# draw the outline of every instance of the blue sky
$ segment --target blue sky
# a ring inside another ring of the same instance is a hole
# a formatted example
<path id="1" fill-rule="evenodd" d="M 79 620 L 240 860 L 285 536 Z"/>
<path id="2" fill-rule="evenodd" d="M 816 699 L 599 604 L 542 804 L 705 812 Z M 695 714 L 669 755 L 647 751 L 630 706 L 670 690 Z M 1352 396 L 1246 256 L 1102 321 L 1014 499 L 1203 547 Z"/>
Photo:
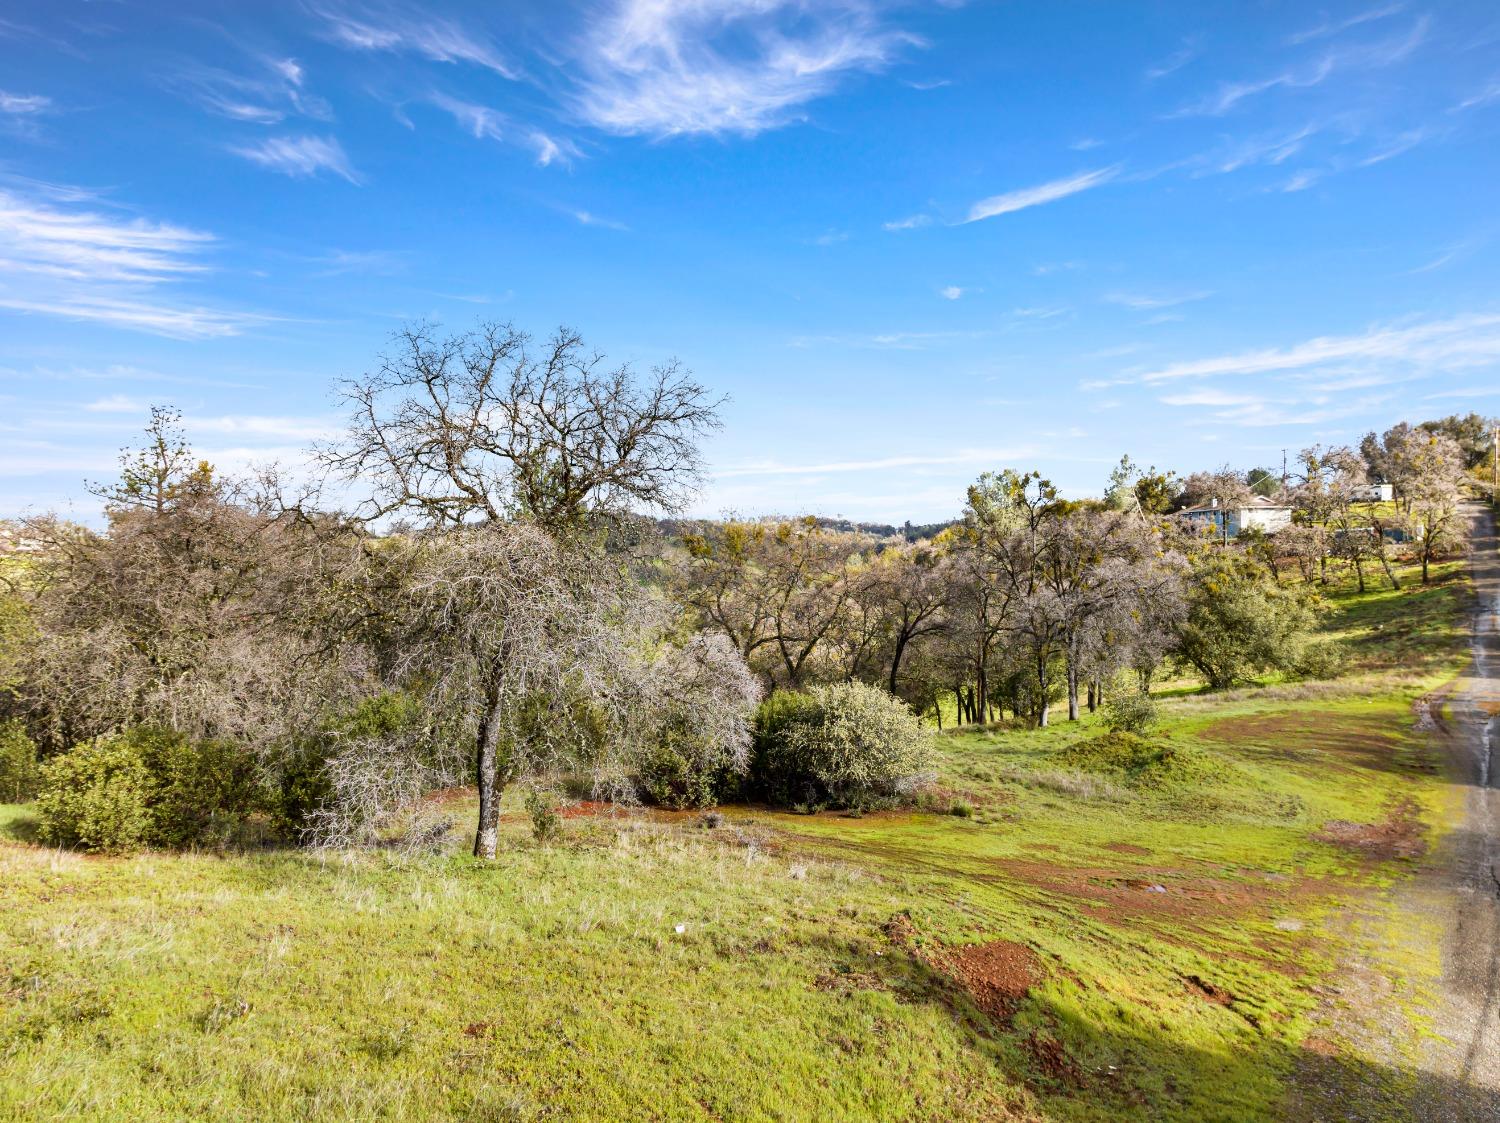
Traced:
<path id="1" fill-rule="evenodd" d="M 1097 493 L 1118 455 L 1177 469 L 1280 463 L 1281 449 L 1349 439 L 1400 419 L 1500 406 L 1500 9 L 1492 3 L 880 3 L 873 0 L 602 0 L 593 3 L 213 2 L 13 0 L 0 8 L 0 515 L 53 507 L 91 518 L 81 479 L 108 473 L 154 403 L 179 406 L 198 449 L 226 469 L 269 458 L 295 464 L 306 443 L 338 429 L 331 382 L 365 369 L 403 320 L 510 320 L 540 334 L 566 322 L 605 353 L 646 366 L 673 355 L 730 398 L 700 513 L 820 512 L 887 521 L 949 517 L 980 470 L 1038 467 L 1074 494 Z"/>

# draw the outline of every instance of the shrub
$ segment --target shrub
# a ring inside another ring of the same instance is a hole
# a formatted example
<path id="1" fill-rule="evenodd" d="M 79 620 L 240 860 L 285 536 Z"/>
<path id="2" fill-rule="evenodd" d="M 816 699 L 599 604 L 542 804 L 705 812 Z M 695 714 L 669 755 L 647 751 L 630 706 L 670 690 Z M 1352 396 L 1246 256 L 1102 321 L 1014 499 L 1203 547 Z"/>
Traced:
<path id="1" fill-rule="evenodd" d="M 139 848 L 146 840 L 151 826 L 150 799 L 152 784 L 139 745 L 124 736 L 87 741 L 52 759 L 43 768 L 37 806 L 40 822 L 37 836 L 44 842 L 100 853 L 126 853 Z"/>
<path id="2" fill-rule="evenodd" d="M 881 689 L 856 682 L 814 687 L 804 694 L 777 694 L 766 700 L 757 714 L 755 780 L 764 797 L 782 806 L 826 804 L 841 807 L 867 806 L 893 798 L 910 796 L 931 781 L 932 737 L 908 707 Z"/>
<path id="3" fill-rule="evenodd" d="M 1126 693 L 1110 698 L 1105 704 L 1106 724 L 1111 731 L 1145 735 L 1156 725 L 1159 717 L 1158 706 L 1154 699 L 1146 693 Z"/>
<path id="4" fill-rule="evenodd" d="M 533 788 L 526 791 L 525 806 L 532 823 L 533 838 L 541 844 L 559 839 L 562 833 L 562 821 L 557 809 L 554 794 Z"/>
<path id="5" fill-rule="evenodd" d="M 1290 668 L 1291 674 L 1297 678 L 1323 680 L 1337 677 L 1343 670 L 1347 661 L 1343 650 L 1334 641 L 1321 641 L 1308 644 L 1301 652 Z"/>
<path id="6" fill-rule="evenodd" d="M 0 724 L 0 802 L 22 803 L 35 796 L 40 778 L 36 747 L 18 720 L 11 720 Z"/>
<path id="7" fill-rule="evenodd" d="M 39 836 L 46 842 L 77 847 L 86 851 L 124 853 L 146 845 L 176 848 L 198 845 L 221 845 L 240 836 L 247 819 L 263 805 L 263 792 L 252 760 L 234 745 L 216 741 L 192 742 L 179 733 L 152 727 L 134 727 L 118 734 L 79 744 L 44 766 L 37 804 L 40 817 Z"/>
<path id="8" fill-rule="evenodd" d="M 193 741 L 173 731 L 138 726 L 122 735 L 138 746 L 152 786 L 150 797 L 151 822 L 146 840 L 152 845 L 167 848 L 184 848 L 196 845 L 220 846 L 240 838 L 251 815 L 265 805 L 264 791 L 253 758 L 236 745 L 223 741 Z"/>
<path id="9" fill-rule="evenodd" d="M 638 724 L 648 731 L 644 748 L 634 766 L 635 784 L 643 800 L 673 809 L 701 809 L 734 795 L 744 774 L 751 742 L 750 716 L 761 695 L 760 686 L 736 648 L 721 635 L 696 635 L 681 647 L 666 647 L 653 667 L 654 687 L 649 693 L 650 714 Z"/>
<path id="10" fill-rule="evenodd" d="M 702 757 L 684 749 L 676 738 L 670 738 L 667 742 L 649 750 L 639 766 L 639 788 L 644 799 L 652 804 L 675 810 L 696 810 L 712 806 L 719 801 L 721 785 L 717 782 L 716 769 L 705 769 L 698 764 Z"/>

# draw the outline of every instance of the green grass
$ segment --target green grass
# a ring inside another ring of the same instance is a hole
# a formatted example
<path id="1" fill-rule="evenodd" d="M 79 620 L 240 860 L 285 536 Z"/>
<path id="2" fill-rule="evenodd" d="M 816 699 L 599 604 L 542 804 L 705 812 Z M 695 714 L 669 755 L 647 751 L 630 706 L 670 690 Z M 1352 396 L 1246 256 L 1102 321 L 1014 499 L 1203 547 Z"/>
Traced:
<path id="1" fill-rule="evenodd" d="M 971 731 L 942 737 L 937 811 L 803 816 L 729 808 L 727 826 L 706 831 L 690 817 L 570 819 L 563 845 L 533 845 L 519 806 L 508 809 L 501 858 L 357 856 L 324 860 L 295 852 L 90 859 L 35 846 L 22 808 L 0 809 L 0 1118 L 121 1120 L 756 1119 L 1277 1120 L 1294 1070 L 1322 1061 L 1303 1044 L 1328 1032 L 1317 988 L 1351 952 L 1380 957 L 1378 924 L 1363 936 L 1336 921 L 1351 901 L 1373 909 L 1378 889 L 1411 865 L 1319 840 L 1328 820 L 1382 824 L 1404 803 L 1427 825 L 1440 819 L 1450 792 L 1412 724 L 1411 699 L 1440 685 L 1459 666 L 1464 586 L 1453 578 L 1425 589 L 1336 595 L 1328 629 L 1351 654 L 1344 680 L 1172 697 L 1146 745 L 1099 742 L 1096 720 L 1042 730 Z M 957 980 L 954 953 L 996 939 L 1026 945 L 1037 957 L 1030 990 L 1000 1010 Z M 1416 980 L 1435 968 L 1436 947 L 1388 966 Z M 1390 1066 L 1338 1041 L 1340 1066 Z"/>

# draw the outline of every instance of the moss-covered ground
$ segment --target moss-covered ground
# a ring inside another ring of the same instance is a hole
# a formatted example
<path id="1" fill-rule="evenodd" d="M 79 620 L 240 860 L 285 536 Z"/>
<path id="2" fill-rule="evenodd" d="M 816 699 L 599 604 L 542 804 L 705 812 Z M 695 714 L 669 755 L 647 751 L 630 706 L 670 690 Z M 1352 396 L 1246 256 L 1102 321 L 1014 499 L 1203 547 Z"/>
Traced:
<path id="1" fill-rule="evenodd" d="M 1291 1078 L 1319 1065 L 1391 1065 L 1330 1033 L 1327 998 L 1341 962 L 1356 953 L 1419 981 L 1438 952 L 1385 960 L 1339 914 L 1409 869 L 1451 811 L 1450 792 L 1412 706 L 1461 667 L 1465 586 L 1450 568 L 1433 587 L 1337 594 L 1327 628 L 1347 654 L 1345 673 L 1330 683 L 1276 684 L 1218 695 L 1173 691 L 1159 728 L 1142 739 L 1106 735 L 1096 717 L 1043 730 L 990 729 L 942 735 L 939 792 L 926 812 L 796 815 L 733 807 L 714 829 L 691 817 L 601 815 L 570 817 L 562 843 L 535 845 L 519 807 L 510 810 L 499 860 L 373 854 L 328 858 L 298 852 L 87 858 L 34 845 L 25 808 L 0 808 L 0 1118 L 23 1120 L 983 1119 L 1244 1121 L 1285 1119 Z"/>

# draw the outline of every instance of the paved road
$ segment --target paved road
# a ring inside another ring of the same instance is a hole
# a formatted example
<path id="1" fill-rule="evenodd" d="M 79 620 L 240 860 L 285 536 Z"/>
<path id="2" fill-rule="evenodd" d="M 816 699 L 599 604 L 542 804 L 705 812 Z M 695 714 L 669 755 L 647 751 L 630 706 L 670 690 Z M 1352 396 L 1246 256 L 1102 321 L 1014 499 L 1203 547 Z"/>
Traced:
<path id="1" fill-rule="evenodd" d="M 1453 832 L 1439 854 L 1437 876 L 1445 934 L 1442 990 L 1436 1027 L 1445 1040 L 1434 1044 L 1426 1066 L 1434 1078 L 1426 1119 L 1500 1122 L 1500 547 L 1492 514 L 1478 504 L 1470 506 L 1471 569 L 1478 596 L 1472 637 L 1473 665 L 1454 691 L 1448 741 L 1454 781 L 1463 784 L 1464 822 Z"/>

